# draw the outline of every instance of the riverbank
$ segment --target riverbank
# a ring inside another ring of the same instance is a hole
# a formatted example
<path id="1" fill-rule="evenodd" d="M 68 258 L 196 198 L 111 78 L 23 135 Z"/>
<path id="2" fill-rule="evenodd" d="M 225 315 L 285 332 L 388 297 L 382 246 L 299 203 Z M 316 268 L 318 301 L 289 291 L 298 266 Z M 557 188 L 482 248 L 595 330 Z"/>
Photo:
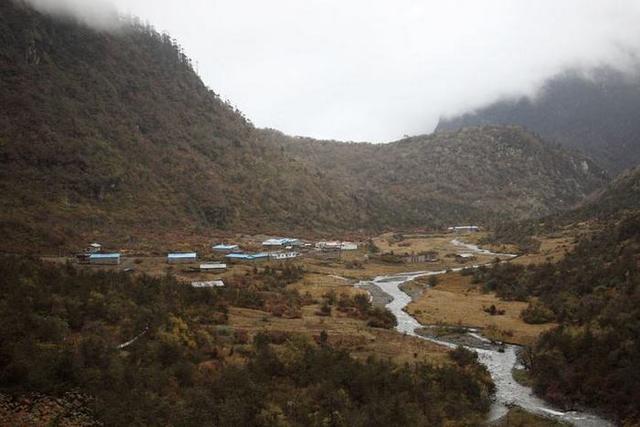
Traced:
<path id="1" fill-rule="evenodd" d="M 563 412 L 545 402 L 533 394 L 531 389 L 520 384 L 513 379 L 512 370 L 517 363 L 517 346 L 507 345 L 501 348 L 476 348 L 464 343 L 456 344 L 435 337 L 421 336 L 417 331 L 430 325 L 422 325 L 404 309 L 411 303 L 411 297 L 401 290 L 401 286 L 419 277 L 441 275 L 447 272 L 440 272 L 426 272 L 408 273 L 392 276 L 377 277 L 373 280 L 357 283 L 356 287 L 361 288 L 365 286 L 375 285 L 394 299 L 386 307 L 396 316 L 397 322 L 396 330 L 404 335 L 415 336 L 451 348 L 462 345 L 478 352 L 480 362 L 486 366 L 490 373 L 496 387 L 495 400 L 488 418 L 489 422 L 497 421 L 506 415 L 512 407 L 519 406 L 527 411 L 538 415 L 584 427 L 612 427 L 613 423 L 588 413 L 578 412 Z M 479 341 L 483 341 L 481 336 L 476 334 L 474 344 L 478 345 Z M 466 334 L 473 337 L 473 333 Z"/>
<path id="2" fill-rule="evenodd" d="M 412 297 L 412 301 L 405 310 L 414 317 L 422 324 L 441 324 L 482 329 L 483 334 L 492 340 L 530 346 L 544 332 L 554 327 L 555 323 L 539 324 L 535 325 L 524 322 L 521 316 L 522 311 L 527 307 L 529 303 L 518 301 L 506 301 L 499 298 L 494 293 L 485 293 L 479 286 L 473 282 L 471 275 L 466 275 L 461 272 L 450 272 L 438 276 L 436 287 L 429 287 L 427 278 L 420 278 L 410 284 L 401 286 L 403 290 L 407 290 Z M 492 312 L 491 307 L 496 307 Z"/>
<path id="3" fill-rule="evenodd" d="M 367 291 L 371 299 L 372 304 L 377 307 L 383 308 L 393 300 L 391 296 L 385 292 L 378 286 L 374 284 L 369 284 L 358 287 L 366 291 Z"/>
<path id="4" fill-rule="evenodd" d="M 457 346 L 459 345 L 474 349 L 480 349 L 492 351 L 500 351 L 503 346 L 493 343 L 489 340 L 485 339 L 476 333 L 471 333 L 467 328 L 435 325 L 421 327 L 415 330 L 416 334 L 422 337 L 446 342 Z"/>

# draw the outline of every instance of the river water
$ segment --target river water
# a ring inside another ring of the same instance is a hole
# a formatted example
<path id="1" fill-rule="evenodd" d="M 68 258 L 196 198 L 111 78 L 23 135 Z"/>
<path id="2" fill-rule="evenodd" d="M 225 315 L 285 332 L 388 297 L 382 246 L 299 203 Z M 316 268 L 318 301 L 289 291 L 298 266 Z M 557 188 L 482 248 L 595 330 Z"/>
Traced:
<path id="1" fill-rule="evenodd" d="M 470 348 L 478 353 L 480 362 L 486 366 L 489 371 L 496 386 L 495 400 L 489 415 L 490 422 L 505 415 L 509 406 L 516 405 L 530 412 L 565 421 L 577 426 L 592 427 L 612 427 L 613 423 L 591 414 L 575 411 L 564 412 L 559 410 L 533 394 L 530 388 L 522 386 L 513 379 L 512 369 L 518 364 L 516 354 L 518 347 L 513 345 L 507 345 L 502 347 L 504 351 L 500 352 L 497 348 L 491 349 Z M 424 272 L 424 271 L 377 277 L 371 281 L 361 281 L 356 286 L 376 285 L 394 299 L 385 306 L 396 316 L 398 324 L 396 328 L 398 332 L 428 340 L 449 347 L 456 347 L 452 343 L 432 338 L 424 337 L 416 333 L 416 329 L 423 327 L 418 321 L 403 310 L 411 301 L 411 297 L 400 289 L 400 285 L 421 276 L 436 275 L 445 273 L 445 271 Z M 472 251 L 481 251 L 486 255 L 500 255 L 458 241 L 453 241 L 456 245 Z M 469 334 L 477 338 L 484 339 L 470 329 Z M 462 270 L 459 268 L 452 271 Z"/>

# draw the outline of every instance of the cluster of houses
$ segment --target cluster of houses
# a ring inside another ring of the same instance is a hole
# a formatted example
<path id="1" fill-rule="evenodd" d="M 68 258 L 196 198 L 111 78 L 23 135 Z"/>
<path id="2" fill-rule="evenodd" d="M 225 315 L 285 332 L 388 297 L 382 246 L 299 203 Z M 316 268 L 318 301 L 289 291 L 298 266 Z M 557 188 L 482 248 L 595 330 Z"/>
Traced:
<path id="1" fill-rule="evenodd" d="M 236 244 L 221 243 L 211 246 L 214 253 L 223 254 L 224 259 L 229 262 L 254 262 L 271 260 L 278 261 L 285 261 L 294 259 L 300 256 L 302 250 L 310 250 L 312 245 L 295 238 L 271 238 L 262 242 L 263 251 L 257 252 L 246 252 Z M 83 253 L 77 255 L 78 261 L 82 263 L 105 265 L 115 265 L 120 264 L 122 254 L 115 252 L 103 252 L 101 244 L 91 243 Z M 167 264 L 188 264 L 197 262 L 198 258 L 197 252 L 188 251 L 186 252 L 171 252 L 167 254 Z M 314 249 L 324 251 L 345 250 L 356 250 L 358 247 L 356 243 L 331 241 L 329 242 L 317 242 Z M 201 263 L 198 270 L 211 272 L 218 271 L 223 271 L 227 268 L 227 264 L 220 262 Z"/>

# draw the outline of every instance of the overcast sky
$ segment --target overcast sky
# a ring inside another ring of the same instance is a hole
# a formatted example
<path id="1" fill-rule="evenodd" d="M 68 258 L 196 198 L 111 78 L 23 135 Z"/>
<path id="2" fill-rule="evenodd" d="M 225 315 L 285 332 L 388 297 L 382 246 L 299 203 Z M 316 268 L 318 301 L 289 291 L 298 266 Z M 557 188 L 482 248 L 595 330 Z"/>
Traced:
<path id="1" fill-rule="evenodd" d="M 63 5 L 67 10 L 76 9 L 85 19 L 101 23 L 100 17 L 108 13 L 105 1 L 114 5 L 123 13 L 131 13 L 172 34 L 192 58 L 206 84 L 242 110 L 257 126 L 276 128 L 290 134 L 332 139 L 381 142 L 431 131 L 440 116 L 461 113 L 506 96 L 533 94 L 546 78 L 569 68 L 587 69 L 606 64 L 620 68 L 629 67 L 640 50 L 640 0 L 630 0 L 328 0 L 30 0 L 47 8 Z"/>

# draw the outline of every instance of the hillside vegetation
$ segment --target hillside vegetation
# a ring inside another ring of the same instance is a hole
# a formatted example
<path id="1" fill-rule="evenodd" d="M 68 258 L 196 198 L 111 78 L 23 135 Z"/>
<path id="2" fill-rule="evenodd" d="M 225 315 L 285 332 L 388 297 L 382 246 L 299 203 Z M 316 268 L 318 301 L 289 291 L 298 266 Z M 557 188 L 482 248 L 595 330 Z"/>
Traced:
<path id="1" fill-rule="evenodd" d="M 116 33 L 97 32 L 68 20 L 41 15 L 17 0 L 0 3 L 0 92 L 3 102 L 0 114 L 0 212 L 1 250 L 11 251 L 71 247 L 89 237 L 121 245 L 178 240 L 190 236 L 205 236 L 215 231 L 327 233 L 342 231 L 377 231 L 385 228 L 434 227 L 459 222 L 483 222 L 542 215 L 568 208 L 606 181 L 602 171 L 583 157 L 548 144 L 520 129 L 495 127 L 421 137 L 381 145 L 340 143 L 287 137 L 276 131 L 258 129 L 204 85 L 173 38 L 131 21 Z"/>
<path id="2" fill-rule="evenodd" d="M 575 208 L 570 210 L 556 213 L 542 218 L 528 219 L 517 221 L 508 221 L 494 225 L 492 234 L 484 241 L 488 243 L 516 244 L 524 251 L 536 251 L 538 244 L 534 236 L 558 231 L 564 227 L 583 222 L 598 226 L 614 224 L 622 219 L 628 214 L 632 214 L 640 210 L 640 168 L 636 167 L 622 173 L 600 190 L 592 194 Z"/>
<path id="3" fill-rule="evenodd" d="M 476 355 L 462 348 L 451 352 L 444 363 L 433 364 L 417 360 L 402 366 L 372 357 L 359 361 L 329 345 L 326 332 L 316 343 L 299 334 L 274 331 L 251 335 L 227 325 L 230 306 L 260 306 L 263 298 L 296 298 L 286 292 L 286 276 L 272 277 L 269 271 L 237 278 L 222 289 L 193 288 L 168 276 L 157 278 L 120 273 L 83 271 L 68 265 L 54 265 L 24 258 L 0 257 L 0 394 L 20 396 L 34 391 L 56 397 L 74 391 L 90 397 L 84 408 L 92 418 L 106 425 L 289 426 L 445 426 L 478 426 L 490 408 L 493 385 L 487 370 L 478 363 Z"/>
<path id="4" fill-rule="evenodd" d="M 640 364 L 640 276 L 638 266 L 640 255 L 640 213 L 625 213 L 621 220 L 612 221 L 602 230 L 590 237 L 586 237 L 560 262 L 527 267 L 515 264 L 500 264 L 490 269 L 481 269 L 476 272 L 476 280 L 483 283 L 486 291 L 495 291 L 501 298 L 530 301 L 529 307 L 522 313 L 524 320 L 531 323 L 557 322 L 560 326 L 542 334 L 538 341 L 523 357 L 533 379 L 534 390 L 546 398 L 568 408 L 583 405 L 600 409 L 635 426 L 640 420 L 640 377 L 637 368 Z"/>

